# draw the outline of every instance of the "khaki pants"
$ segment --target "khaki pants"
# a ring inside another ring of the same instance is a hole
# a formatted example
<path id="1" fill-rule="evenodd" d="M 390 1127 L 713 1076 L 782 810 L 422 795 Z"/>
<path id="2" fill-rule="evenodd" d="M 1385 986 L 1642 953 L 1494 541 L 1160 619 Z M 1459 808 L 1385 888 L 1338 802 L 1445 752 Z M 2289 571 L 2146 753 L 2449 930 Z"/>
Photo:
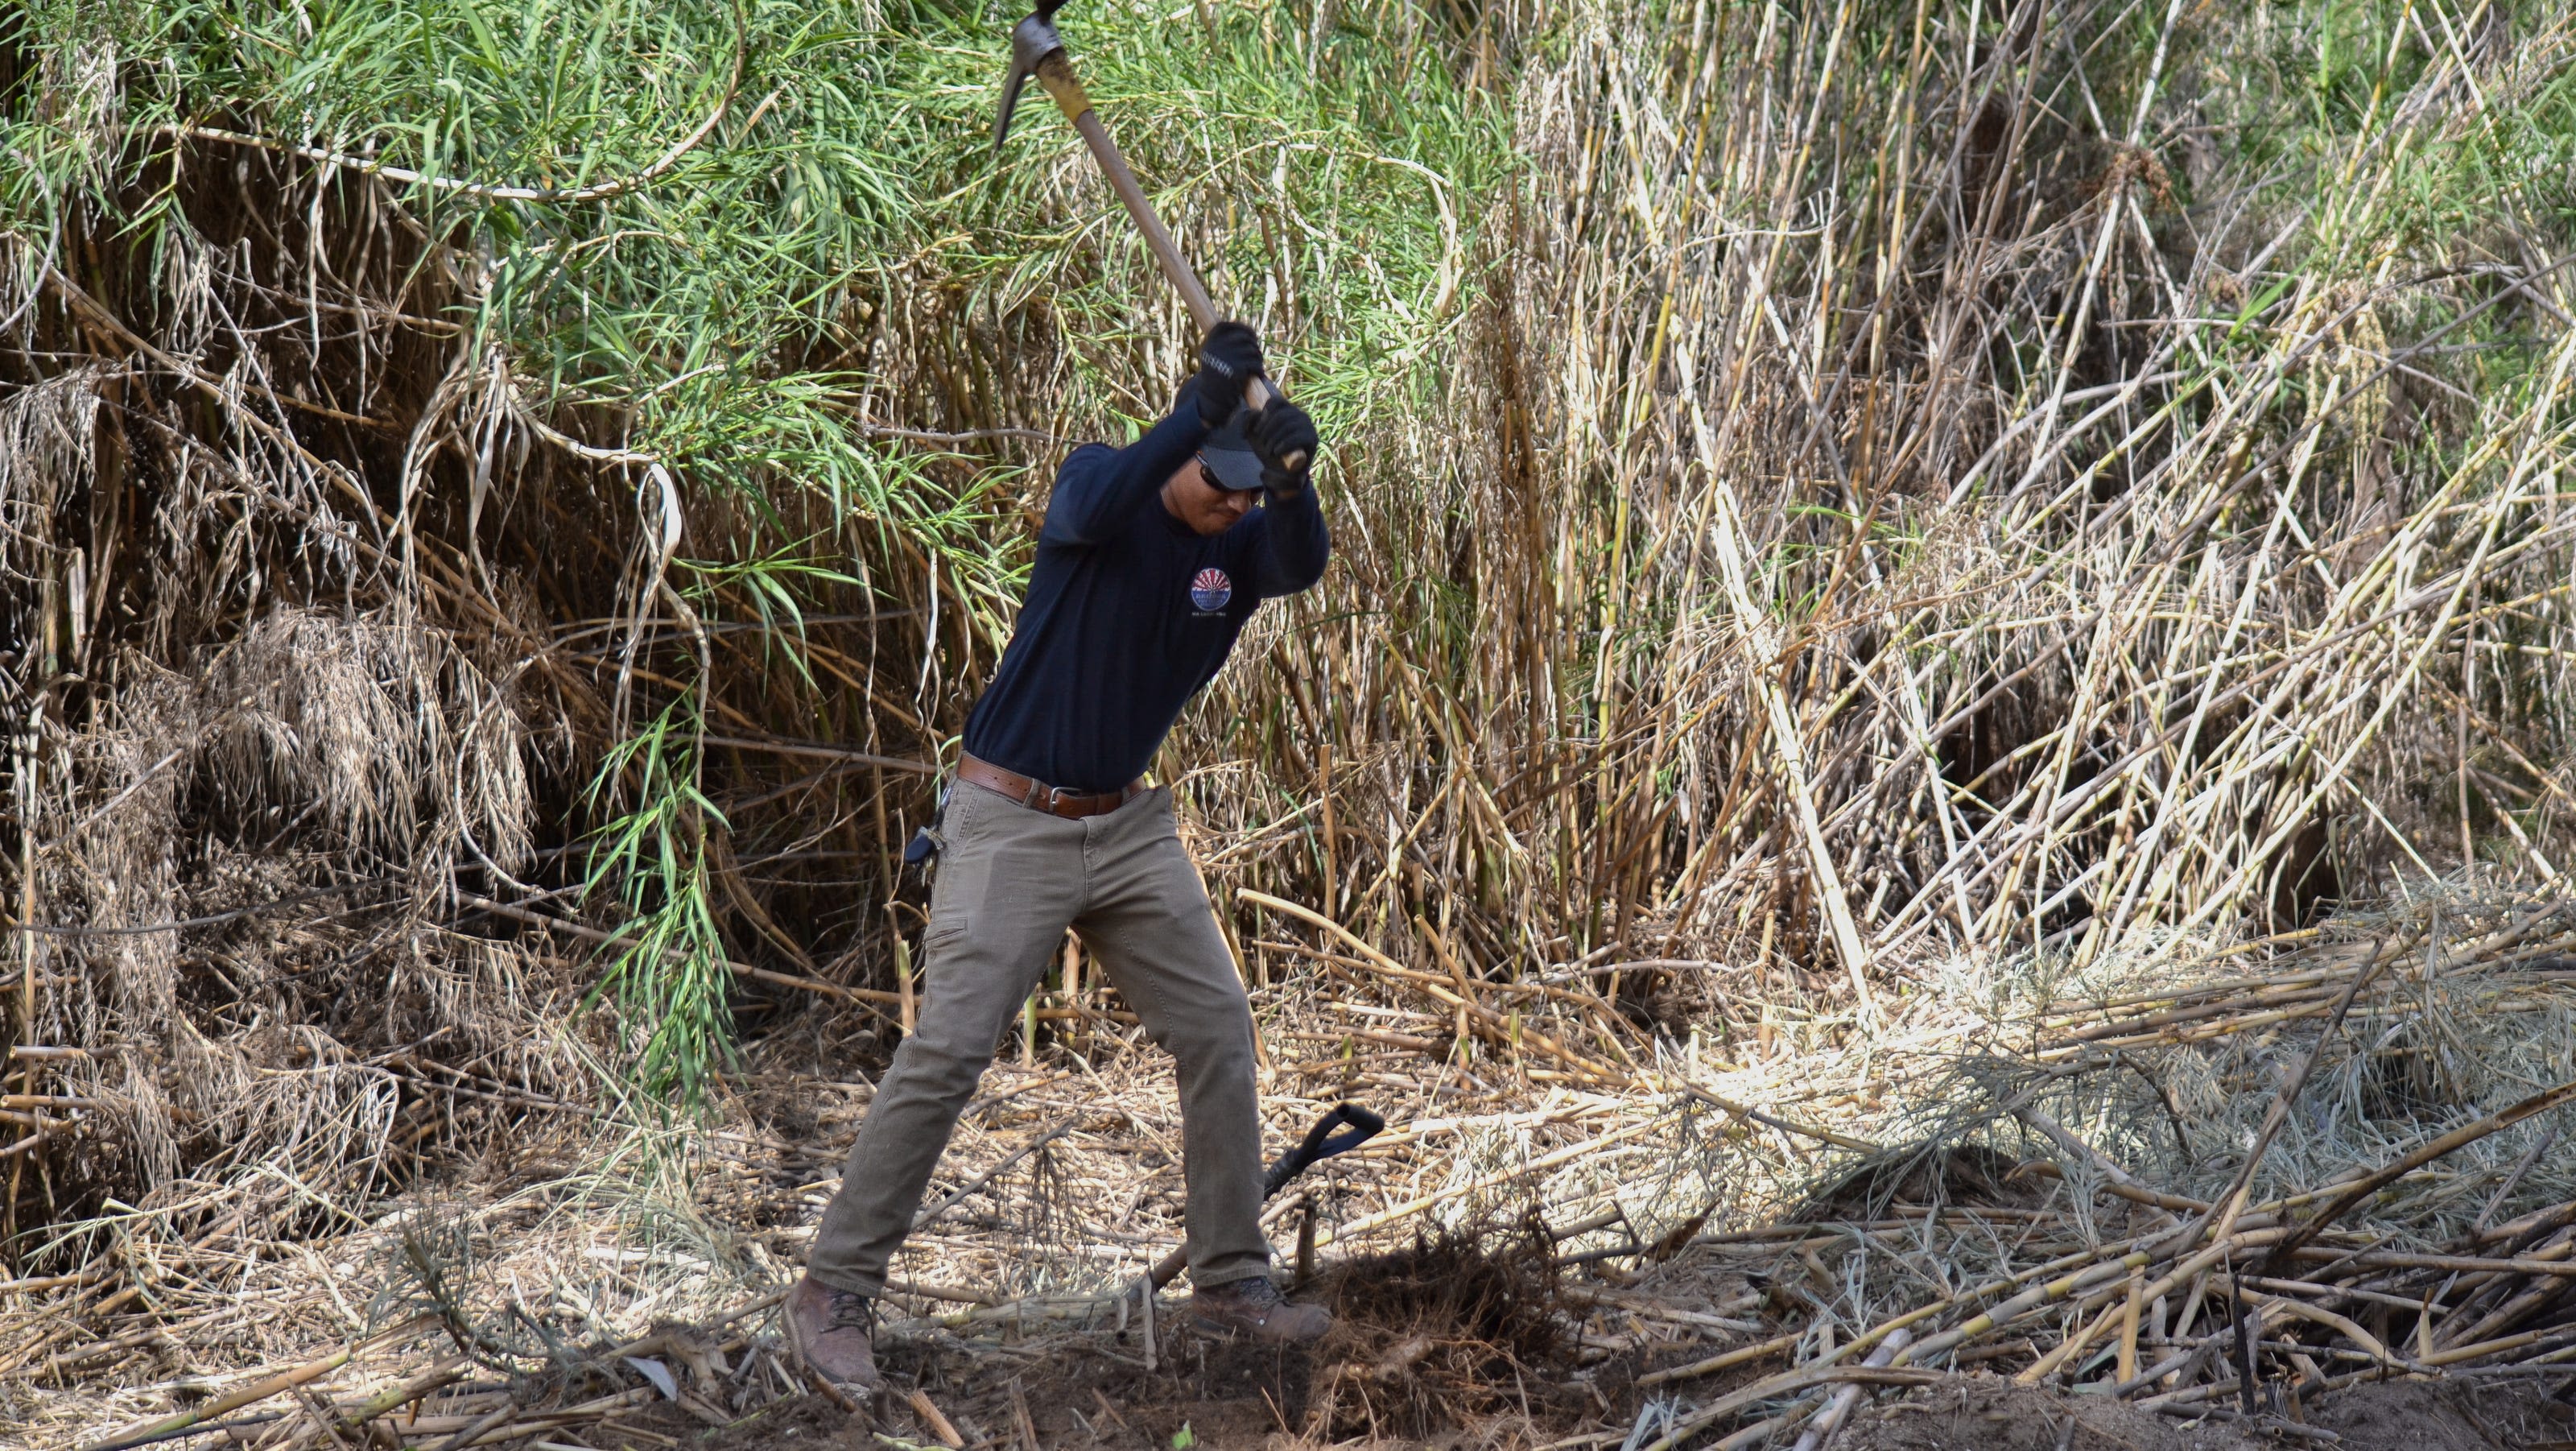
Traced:
<path id="1" fill-rule="evenodd" d="M 875 1095 L 809 1254 L 808 1273 L 824 1285 L 874 1296 L 911 1225 L 930 1175 L 999 1040 L 1051 964 L 1067 927 L 1073 927 L 1153 1040 L 1176 1058 L 1184 1135 L 1187 1249 L 1192 1282 L 1201 1288 L 1268 1273 L 1269 1247 L 1258 1226 L 1263 1173 L 1249 1004 L 1199 878 L 1177 835 L 1168 790 L 1153 788 L 1111 813 L 1073 821 L 1028 809 L 982 787 L 960 782 L 947 804 L 924 949 L 925 997 L 914 1033 L 901 1044 Z"/>

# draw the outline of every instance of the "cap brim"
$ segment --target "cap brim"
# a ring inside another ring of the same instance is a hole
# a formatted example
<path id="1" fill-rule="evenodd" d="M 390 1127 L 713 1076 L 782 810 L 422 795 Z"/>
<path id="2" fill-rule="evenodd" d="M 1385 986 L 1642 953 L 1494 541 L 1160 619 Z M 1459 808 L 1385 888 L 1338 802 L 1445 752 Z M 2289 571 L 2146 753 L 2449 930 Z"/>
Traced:
<path id="1" fill-rule="evenodd" d="M 1198 455 L 1209 481 L 1218 488 L 1236 492 L 1246 492 L 1263 488 L 1262 465 L 1258 456 L 1248 449 L 1223 448 L 1211 442 Z"/>

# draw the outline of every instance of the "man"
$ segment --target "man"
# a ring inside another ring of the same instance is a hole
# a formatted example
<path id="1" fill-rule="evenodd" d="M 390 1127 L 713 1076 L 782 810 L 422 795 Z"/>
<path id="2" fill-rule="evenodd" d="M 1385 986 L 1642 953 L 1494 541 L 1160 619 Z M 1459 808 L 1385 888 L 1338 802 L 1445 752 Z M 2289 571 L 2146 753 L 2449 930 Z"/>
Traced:
<path id="1" fill-rule="evenodd" d="M 1318 437 L 1306 413 L 1281 397 L 1251 415 L 1245 389 L 1266 367 L 1253 329 L 1233 321 L 1212 328 L 1173 412 L 1127 449 L 1087 444 L 1065 459 L 1049 501 L 1026 599 L 998 671 L 969 716 L 956 782 L 941 811 L 930 921 L 923 940 L 926 1002 L 878 1088 L 785 1314 L 790 1339 L 815 1371 L 842 1385 L 873 1388 L 872 1307 L 937 1161 L 999 1040 L 1045 972 L 1068 926 L 1075 928 L 1154 1041 L 1176 1057 L 1183 1123 L 1192 1316 L 1206 1327 L 1275 1342 L 1313 1341 L 1331 1322 L 1319 1307 L 1286 1304 L 1268 1276 L 1269 1248 L 1258 1222 L 1263 1173 L 1249 1004 L 1197 873 L 1177 837 L 1168 790 L 1139 780 L 1185 703 L 1215 675 L 1260 600 L 1299 592 L 1320 579 L 1330 544 L 1309 477 Z"/>

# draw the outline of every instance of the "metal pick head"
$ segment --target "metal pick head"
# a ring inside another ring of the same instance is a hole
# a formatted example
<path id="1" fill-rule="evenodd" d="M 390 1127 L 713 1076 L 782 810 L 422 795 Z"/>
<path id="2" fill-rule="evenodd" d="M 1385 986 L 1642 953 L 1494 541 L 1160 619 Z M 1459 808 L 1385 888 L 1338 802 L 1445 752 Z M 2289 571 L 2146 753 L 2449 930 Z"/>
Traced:
<path id="1" fill-rule="evenodd" d="M 1026 82 L 1046 56 L 1063 47 L 1051 18 L 1064 0 L 1040 0 L 1036 10 L 1019 21 L 1012 33 L 1012 61 L 1007 75 L 994 133 L 993 148 L 997 155 L 1007 136 L 1017 100 Z"/>

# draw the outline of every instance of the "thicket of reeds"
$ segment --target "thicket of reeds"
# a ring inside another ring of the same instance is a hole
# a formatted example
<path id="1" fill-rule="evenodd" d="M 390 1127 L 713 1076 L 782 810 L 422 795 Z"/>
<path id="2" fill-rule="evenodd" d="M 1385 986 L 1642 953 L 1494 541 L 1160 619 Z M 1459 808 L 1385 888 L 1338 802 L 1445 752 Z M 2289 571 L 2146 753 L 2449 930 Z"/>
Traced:
<path id="1" fill-rule="evenodd" d="M 2412 878 L 2558 880 L 2570 841 L 2567 688 L 2576 107 L 2566 13 L 2544 4 L 2187 7 L 2178 0 L 1588 0 L 1565 7 L 1315 3 L 1075 8 L 1062 19 L 1104 113 L 1224 307 L 1264 327 L 1283 383 L 1323 421 L 1336 565 L 1319 591 L 1266 613 L 1164 755 L 1250 977 L 1309 970 L 1311 923 L 1244 894 L 1299 904 L 1393 963 L 1450 980 L 1589 972 L 1606 1011 L 1676 1036 L 1750 1037 L 1756 997 L 1815 1037 L 1870 1032 L 1954 956 L 2087 965 L 2171 940 L 2281 931 Z M 895 862 L 1000 644 L 1054 461 L 1159 413 L 1187 364 L 1187 323 L 1069 131 L 1042 115 L 987 152 L 1006 12 L 906 5 L 30 3 L 1 18 L 0 613 L 12 750 L 10 1224 L 86 1217 L 85 1253 L 138 1211 L 200 1236 L 321 1221 L 521 1096 L 672 1101 L 718 1086 L 735 1035 L 837 1006 L 841 1033 L 901 1017 L 920 893 Z M 1033 1023 L 1085 1014 L 1078 952 Z"/>

